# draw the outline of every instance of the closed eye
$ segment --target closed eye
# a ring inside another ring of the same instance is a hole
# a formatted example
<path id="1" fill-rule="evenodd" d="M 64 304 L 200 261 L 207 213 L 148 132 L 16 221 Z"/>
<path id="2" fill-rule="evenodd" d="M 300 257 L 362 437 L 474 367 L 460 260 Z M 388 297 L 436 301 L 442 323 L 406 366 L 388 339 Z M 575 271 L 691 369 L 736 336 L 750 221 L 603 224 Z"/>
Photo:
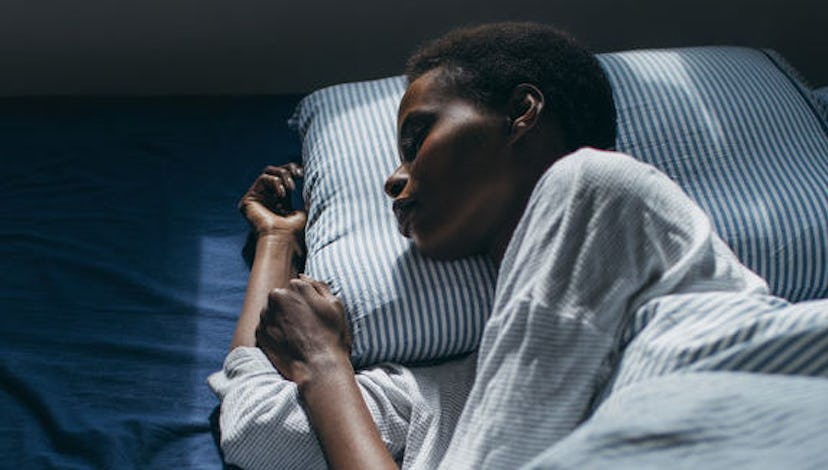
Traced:
<path id="1" fill-rule="evenodd" d="M 404 161 L 409 162 L 413 161 L 417 156 L 427 133 L 427 130 L 416 131 L 415 135 L 409 134 L 401 139 L 400 145 Z"/>
<path id="2" fill-rule="evenodd" d="M 436 118 L 435 114 L 431 112 L 417 111 L 410 113 L 401 127 L 399 143 L 401 158 L 403 162 L 410 162 L 415 159 Z"/>

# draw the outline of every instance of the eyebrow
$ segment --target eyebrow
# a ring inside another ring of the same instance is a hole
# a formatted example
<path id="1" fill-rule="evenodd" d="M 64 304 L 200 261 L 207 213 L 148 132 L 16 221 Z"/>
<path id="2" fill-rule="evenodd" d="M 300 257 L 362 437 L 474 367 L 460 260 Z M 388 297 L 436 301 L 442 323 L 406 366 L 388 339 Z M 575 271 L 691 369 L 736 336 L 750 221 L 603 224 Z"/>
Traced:
<path id="1" fill-rule="evenodd" d="M 399 136 L 403 136 L 411 132 L 411 129 L 417 126 L 421 126 L 429 121 L 433 120 L 436 114 L 435 110 L 425 109 L 418 109 L 407 113 L 400 127 Z"/>

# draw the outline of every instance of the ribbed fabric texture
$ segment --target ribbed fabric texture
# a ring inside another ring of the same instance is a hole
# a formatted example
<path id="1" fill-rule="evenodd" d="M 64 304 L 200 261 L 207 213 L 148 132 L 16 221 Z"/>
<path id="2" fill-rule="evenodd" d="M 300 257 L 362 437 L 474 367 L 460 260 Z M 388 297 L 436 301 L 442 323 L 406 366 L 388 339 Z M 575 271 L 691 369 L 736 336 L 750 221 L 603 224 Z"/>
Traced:
<path id="1" fill-rule="evenodd" d="M 743 469 L 801 469 L 816 470 L 828 468 L 828 455 L 825 451 L 825 437 L 828 433 L 828 406 L 824 403 L 828 392 L 828 380 L 819 378 L 737 373 L 693 373 L 666 376 L 636 384 L 612 395 L 590 420 L 565 439 L 533 460 L 526 469 L 588 470 L 619 469 L 711 469 L 720 470 Z"/>
<path id="2" fill-rule="evenodd" d="M 828 296 L 828 126 L 818 110 L 817 100 L 790 74 L 792 70 L 780 57 L 758 50 L 728 47 L 697 48 L 627 52 L 599 55 L 614 88 L 619 120 L 618 148 L 666 172 L 707 212 L 717 232 L 745 264 L 769 282 L 772 293 L 794 301 Z M 407 362 L 434 359 L 468 351 L 476 347 L 491 306 L 494 272 L 487 260 L 478 257 L 449 263 L 423 259 L 399 233 L 382 183 L 397 165 L 395 126 L 397 106 L 406 84 L 402 76 L 387 79 L 339 85 L 314 92 L 301 102 L 291 122 L 303 137 L 306 172 L 305 196 L 310 204 L 307 238 L 309 275 L 327 281 L 343 301 L 354 333 L 353 362 L 359 366 L 387 360 Z"/>
<path id="3" fill-rule="evenodd" d="M 327 466 L 316 436 L 299 399 L 295 384 L 284 379 L 259 349 L 240 347 L 229 353 L 222 370 L 210 376 L 208 384 L 222 401 L 220 421 L 221 445 L 226 462 L 248 470 L 325 470 Z M 474 378 L 476 356 L 470 355 L 440 364 L 418 367 L 407 367 L 390 364 L 379 365 L 357 372 L 357 383 L 388 450 L 404 468 L 432 469 L 437 467 L 447 448 Z"/>

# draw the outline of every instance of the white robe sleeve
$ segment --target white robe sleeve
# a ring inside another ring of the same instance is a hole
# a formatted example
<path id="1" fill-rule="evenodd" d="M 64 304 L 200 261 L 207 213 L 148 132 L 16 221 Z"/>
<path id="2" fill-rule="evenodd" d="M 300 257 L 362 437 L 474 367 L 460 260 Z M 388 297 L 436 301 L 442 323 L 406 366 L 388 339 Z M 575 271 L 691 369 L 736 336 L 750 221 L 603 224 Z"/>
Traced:
<path id="1" fill-rule="evenodd" d="M 207 382 L 222 402 L 220 416 L 221 445 L 226 463 L 236 465 L 244 469 L 327 469 L 323 453 L 299 399 L 296 385 L 282 377 L 259 348 L 238 347 L 228 354 L 222 370 L 211 375 Z M 382 439 L 391 453 L 397 460 L 401 460 L 408 432 L 412 401 L 404 385 L 407 371 L 404 367 L 387 364 L 357 373 L 357 383 L 378 428 Z"/>

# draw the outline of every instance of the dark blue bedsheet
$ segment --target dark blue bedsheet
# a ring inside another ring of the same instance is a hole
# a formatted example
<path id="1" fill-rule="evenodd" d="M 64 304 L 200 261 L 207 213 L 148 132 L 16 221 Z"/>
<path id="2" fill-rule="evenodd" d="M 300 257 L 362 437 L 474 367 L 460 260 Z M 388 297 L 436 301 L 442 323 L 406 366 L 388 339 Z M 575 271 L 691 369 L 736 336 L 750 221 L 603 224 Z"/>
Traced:
<path id="1" fill-rule="evenodd" d="M 299 96 L 262 97 L 82 98 L 20 98 L 0 100 L 0 415 L 0 468 L 222 468 L 221 458 L 211 431 L 211 417 L 218 403 L 204 382 L 207 375 L 221 366 L 243 298 L 247 269 L 240 253 L 248 230 L 235 204 L 265 164 L 277 164 L 299 157 L 301 144 L 285 124 Z"/>

